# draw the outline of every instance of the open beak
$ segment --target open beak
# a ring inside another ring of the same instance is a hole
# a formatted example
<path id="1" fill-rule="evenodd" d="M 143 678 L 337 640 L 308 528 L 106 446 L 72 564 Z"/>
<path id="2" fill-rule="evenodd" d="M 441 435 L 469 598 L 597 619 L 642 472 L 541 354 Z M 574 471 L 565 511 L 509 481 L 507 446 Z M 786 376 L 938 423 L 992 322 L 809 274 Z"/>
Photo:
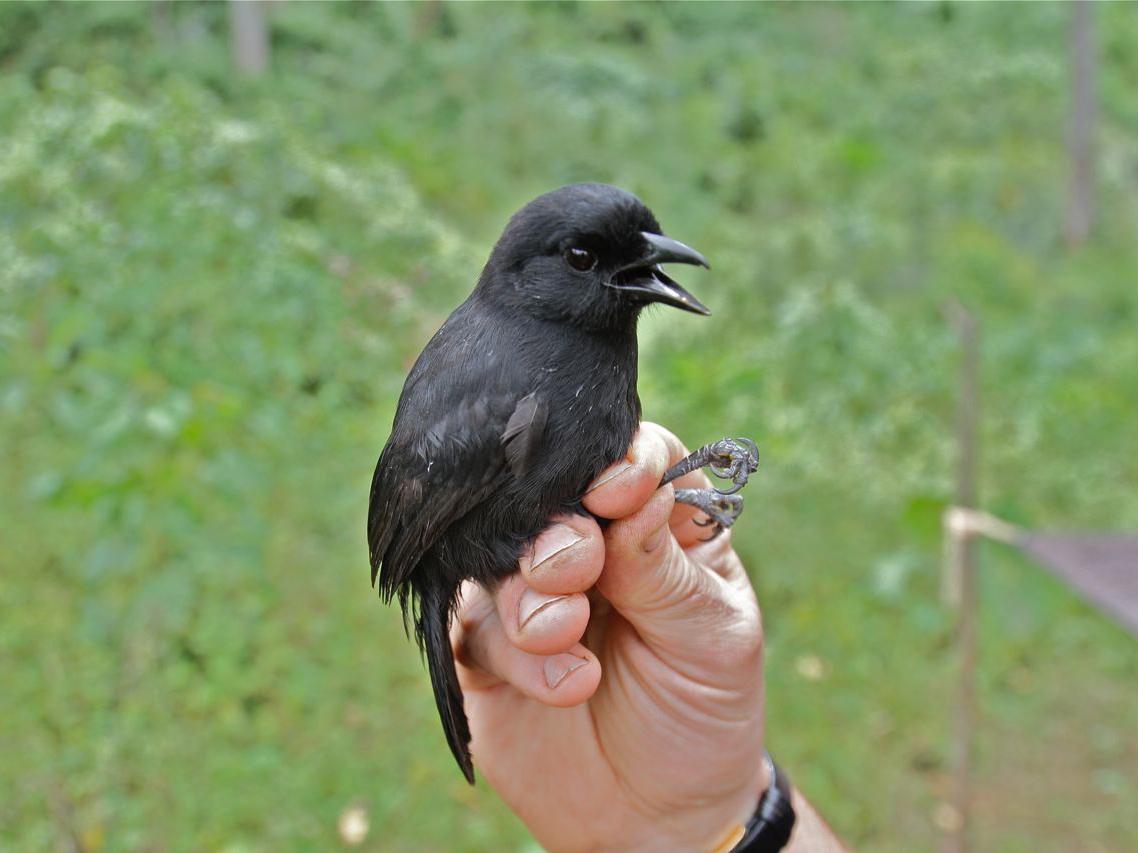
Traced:
<path id="1" fill-rule="evenodd" d="M 710 315 L 711 311 L 679 284 L 663 273 L 659 265 L 666 263 L 684 263 L 709 268 L 709 264 L 702 254 L 687 245 L 662 235 L 642 232 L 642 236 L 646 243 L 645 252 L 638 260 L 615 271 L 608 285 L 629 294 L 633 294 L 645 302 L 659 302 L 705 316 Z"/>

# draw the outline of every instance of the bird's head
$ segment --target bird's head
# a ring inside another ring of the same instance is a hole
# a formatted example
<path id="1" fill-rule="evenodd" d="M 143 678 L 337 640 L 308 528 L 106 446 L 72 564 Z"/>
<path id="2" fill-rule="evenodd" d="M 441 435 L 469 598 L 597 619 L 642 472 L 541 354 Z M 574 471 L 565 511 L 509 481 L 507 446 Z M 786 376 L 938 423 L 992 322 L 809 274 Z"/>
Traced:
<path id="1" fill-rule="evenodd" d="M 478 287 L 489 297 L 534 316 L 600 329 L 626 328 L 646 304 L 658 302 L 703 315 L 711 313 L 703 304 L 661 270 L 662 263 L 683 263 L 709 267 L 701 253 L 664 235 L 653 213 L 635 196 L 611 185 L 590 183 L 565 186 L 540 196 L 515 213 L 492 252 Z"/>

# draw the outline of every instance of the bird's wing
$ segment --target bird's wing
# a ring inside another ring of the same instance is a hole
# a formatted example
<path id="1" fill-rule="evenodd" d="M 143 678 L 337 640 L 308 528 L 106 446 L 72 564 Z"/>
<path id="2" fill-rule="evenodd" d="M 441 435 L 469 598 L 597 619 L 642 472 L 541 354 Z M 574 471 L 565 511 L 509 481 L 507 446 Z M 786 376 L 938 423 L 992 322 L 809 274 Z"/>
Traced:
<path id="1" fill-rule="evenodd" d="M 543 435 L 547 414 L 547 407 L 543 399 L 533 392 L 519 400 L 500 439 L 509 466 L 515 477 L 520 478 L 524 475 L 531 465 L 536 447 Z"/>
<path id="2" fill-rule="evenodd" d="M 424 430 L 409 417 L 397 417 L 397 426 L 381 456 L 373 480 L 369 509 L 368 532 L 373 584 L 378 577 L 380 591 L 387 600 L 397 593 L 404 599 L 406 587 L 422 555 L 431 548 L 446 529 L 527 469 L 546 423 L 546 404 L 534 393 L 517 400 L 481 398 L 450 408 Z"/>

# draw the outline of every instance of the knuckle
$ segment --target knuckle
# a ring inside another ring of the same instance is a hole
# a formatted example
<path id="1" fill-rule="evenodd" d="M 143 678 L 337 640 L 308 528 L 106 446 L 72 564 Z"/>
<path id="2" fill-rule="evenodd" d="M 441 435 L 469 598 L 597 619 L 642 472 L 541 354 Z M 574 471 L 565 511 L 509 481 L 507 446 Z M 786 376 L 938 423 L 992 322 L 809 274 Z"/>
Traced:
<path id="1" fill-rule="evenodd" d="M 664 427 L 654 422 L 644 422 L 641 428 L 651 431 L 661 439 L 665 446 L 669 462 L 673 464 L 688 455 L 686 447 L 676 435 Z"/>
<path id="2" fill-rule="evenodd" d="M 452 634 L 452 648 L 455 660 L 461 665 L 472 668 L 478 666 L 475 649 L 478 624 L 461 620 Z"/>
<path id="3" fill-rule="evenodd" d="M 494 606 L 486 597 L 481 597 L 458 609 L 453 619 L 450 633 L 452 648 L 457 659 L 464 663 L 472 662 L 476 655 L 476 650 L 487 628 L 487 623 L 494 614 Z"/>
<path id="4" fill-rule="evenodd" d="M 668 465 L 669 449 L 666 440 L 656 431 L 642 429 L 638 434 L 634 442 L 634 456 L 636 464 L 652 476 L 658 478 L 662 476 Z"/>
<path id="5" fill-rule="evenodd" d="M 606 534 L 605 544 L 607 550 L 619 558 L 637 557 L 643 554 L 643 542 L 657 530 L 667 525 L 674 505 L 674 494 L 670 485 L 656 491 L 639 511 L 633 515 L 613 522 Z"/>

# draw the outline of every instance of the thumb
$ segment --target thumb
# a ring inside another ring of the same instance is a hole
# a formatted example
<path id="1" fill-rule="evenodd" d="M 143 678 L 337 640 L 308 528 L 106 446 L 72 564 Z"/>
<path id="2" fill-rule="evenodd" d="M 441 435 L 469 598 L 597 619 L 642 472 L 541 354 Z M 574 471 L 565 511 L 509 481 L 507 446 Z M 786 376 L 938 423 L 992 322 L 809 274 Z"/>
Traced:
<path id="1" fill-rule="evenodd" d="M 668 526 L 675 500 L 671 485 L 659 489 L 636 513 L 612 522 L 605 531 L 606 549 L 605 564 L 596 588 L 656 653 L 678 667 L 688 664 L 698 667 L 700 677 L 706 679 L 708 671 L 726 671 L 724 664 L 757 654 L 759 650 L 751 647 L 761 642 L 757 608 L 741 594 L 739 586 L 693 560 L 679 545 Z M 707 545 L 725 549 L 722 559 L 736 559 L 726 533 Z"/>

